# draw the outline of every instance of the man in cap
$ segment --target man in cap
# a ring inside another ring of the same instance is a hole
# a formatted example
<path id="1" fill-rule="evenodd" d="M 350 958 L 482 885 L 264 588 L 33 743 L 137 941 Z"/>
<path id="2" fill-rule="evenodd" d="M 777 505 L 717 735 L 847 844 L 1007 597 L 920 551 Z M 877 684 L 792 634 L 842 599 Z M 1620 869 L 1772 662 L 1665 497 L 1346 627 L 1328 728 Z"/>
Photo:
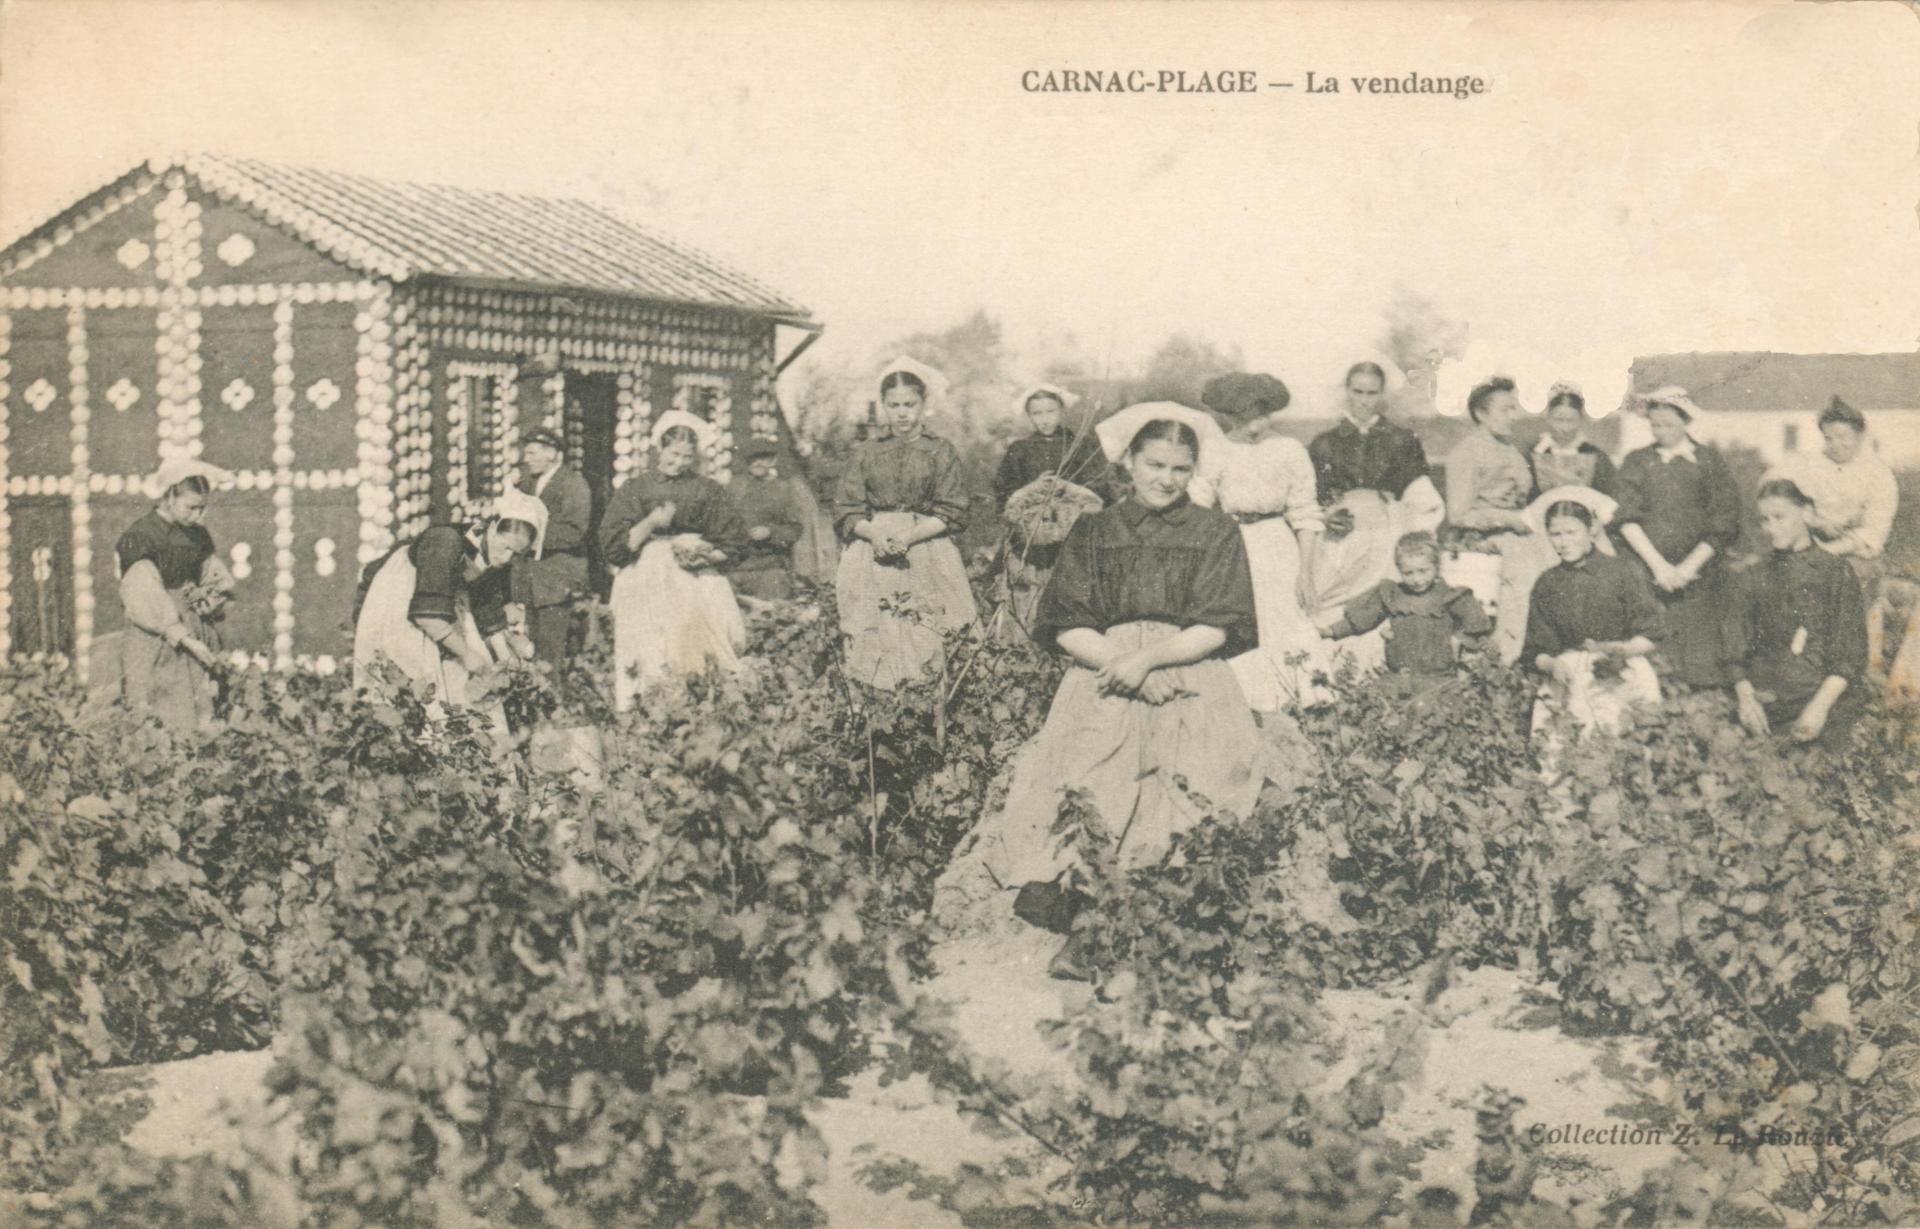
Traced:
<path id="1" fill-rule="evenodd" d="M 790 481 L 776 472 L 781 449 L 773 441 L 755 440 L 747 447 L 748 474 L 733 486 L 733 495 L 748 533 L 744 548 L 730 578 L 737 595 L 761 599 L 783 599 L 792 597 L 792 551 L 802 532 L 801 510 Z"/>
<path id="2" fill-rule="evenodd" d="M 511 587 L 514 600 L 528 610 L 528 630 L 536 658 L 551 665 L 557 681 L 563 676 L 570 653 L 570 637 L 575 600 L 586 592 L 588 583 L 587 543 L 591 526 L 592 500 L 588 484 L 581 475 L 564 464 L 564 445 L 558 433 L 542 428 L 523 436 L 521 489 L 541 500 L 548 512 L 543 548 L 539 559 L 520 559 L 513 564 Z"/>

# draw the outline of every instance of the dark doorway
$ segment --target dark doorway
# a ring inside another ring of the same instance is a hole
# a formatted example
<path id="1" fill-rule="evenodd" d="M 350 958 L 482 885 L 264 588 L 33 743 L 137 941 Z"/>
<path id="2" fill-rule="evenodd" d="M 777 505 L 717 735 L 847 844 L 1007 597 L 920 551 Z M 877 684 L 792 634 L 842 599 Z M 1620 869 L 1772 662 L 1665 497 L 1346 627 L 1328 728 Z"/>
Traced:
<path id="1" fill-rule="evenodd" d="M 615 428 L 617 413 L 617 377 L 612 373 L 581 373 L 569 371 L 565 375 L 566 411 L 566 436 L 570 461 L 586 479 L 593 498 L 593 542 L 597 544 L 599 520 L 612 492 Z M 595 547 L 590 552 L 594 589 L 603 599 L 609 591 L 609 577 Z"/>

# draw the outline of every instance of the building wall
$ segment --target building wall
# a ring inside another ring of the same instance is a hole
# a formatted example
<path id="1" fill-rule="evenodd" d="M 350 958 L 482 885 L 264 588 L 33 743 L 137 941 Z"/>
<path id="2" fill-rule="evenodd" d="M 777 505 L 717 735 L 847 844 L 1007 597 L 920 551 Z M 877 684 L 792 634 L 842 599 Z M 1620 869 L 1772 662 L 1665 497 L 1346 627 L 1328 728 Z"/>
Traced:
<path id="1" fill-rule="evenodd" d="M 1776 464 L 1789 455 L 1817 453 L 1821 446 L 1816 414 L 1800 411 L 1724 411 L 1702 415 L 1694 431 L 1698 437 L 1718 445 L 1747 447 L 1761 454 L 1768 464 Z M 1884 460 L 1895 470 L 1920 468 L 1920 410 L 1880 410 L 1867 414 L 1870 446 L 1875 446 Z"/>
<path id="2" fill-rule="evenodd" d="M 519 438 L 538 425 L 568 432 L 578 448 L 578 425 L 566 418 L 570 382 L 591 375 L 614 375 L 618 392 L 611 480 L 615 486 L 647 464 L 649 430 L 657 415 L 676 405 L 707 418 L 718 428 L 704 470 L 724 483 L 742 466 L 745 441 L 759 437 L 790 448 L 774 401 L 773 324 L 735 313 L 544 294 L 428 286 L 410 290 L 397 311 L 405 320 L 399 354 L 397 522 L 405 535 L 437 519 L 473 515 L 519 462 Z"/>
<path id="3" fill-rule="evenodd" d="M 70 222 L 0 267 L 0 642 L 0 650 L 71 655 L 85 673 L 123 625 L 113 543 L 152 503 L 145 482 L 165 455 L 183 451 L 237 473 L 237 483 L 212 499 L 206 524 L 239 583 L 221 631 L 237 663 L 330 666 L 350 648 L 349 620 L 360 569 L 434 520 L 472 516 L 514 471 L 522 434 L 536 424 L 566 429 L 570 381 L 611 374 L 618 384 L 612 455 L 597 458 L 614 486 L 646 464 L 650 424 L 672 405 L 709 417 L 718 428 L 705 471 L 727 482 L 752 436 L 792 447 L 774 401 L 774 325 L 731 312 L 519 291 L 395 285 L 362 276 L 175 171 L 139 177 L 84 202 Z"/>
<path id="4" fill-rule="evenodd" d="M 207 526 L 240 583 L 221 631 L 227 647 L 246 662 L 291 665 L 341 651 L 359 558 L 373 557 L 392 541 L 391 476 L 385 424 L 391 416 L 390 288 L 356 274 L 175 173 L 136 179 L 85 203 L 75 218 L 0 271 L 0 479 L 7 494 L 0 537 L 0 650 L 71 655 L 85 672 L 123 624 L 113 546 L 120 533 L 152 505 L 146 482 L 164 455 L 181 450 L 236 472 L 237 484 L 211 501 Z"/>

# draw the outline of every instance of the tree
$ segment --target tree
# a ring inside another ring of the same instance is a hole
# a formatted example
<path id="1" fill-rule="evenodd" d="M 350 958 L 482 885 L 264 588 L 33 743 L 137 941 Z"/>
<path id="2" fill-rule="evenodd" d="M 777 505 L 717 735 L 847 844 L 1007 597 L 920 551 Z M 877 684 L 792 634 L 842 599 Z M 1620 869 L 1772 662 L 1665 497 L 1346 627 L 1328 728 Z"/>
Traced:
<path id="1" fill-rule="evenodd" d="M 1450 317 L 1430 298 L 1404 285 L 1398 286 L 1383 312 L 1387 328 L 1379 344 L 1382 351 L 1407 377 L 1406 399 L 1425 413 L 1433 409 L 1437 368 L 1446 360 L 1463 358 L 1468 338 L 1468 326 Z"/>
<path id="2" fill-rule="evenodd" d="M 1149 359 L 1145 372 L 1129 392 L 1128 401 L 1170 400 L 1197 406 L 1203 386 L 1212 377 L 1240 370 L 1243 360 L 1238 346 L 1224 352 L 1210 342 L 1183 333 L 1170 336 Z"/>

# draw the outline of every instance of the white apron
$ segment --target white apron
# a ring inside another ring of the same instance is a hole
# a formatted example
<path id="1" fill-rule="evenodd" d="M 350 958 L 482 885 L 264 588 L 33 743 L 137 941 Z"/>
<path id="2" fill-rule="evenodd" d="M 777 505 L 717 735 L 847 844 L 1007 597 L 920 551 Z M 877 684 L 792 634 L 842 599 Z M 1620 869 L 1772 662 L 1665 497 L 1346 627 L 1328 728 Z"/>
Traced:
<path id="1" fill-rule="evenodd" d="M 619 570 L 613 578 L 610 601 L 613 620 L 616 711 L 628 712 L 636 695 L 650 686 L 677 676 L 696 674 L 712 664 L 727 672 L 738 672 L 746 642 L 746 625 L 729 581 L 712 570 L 687 571 L 674 556 L 671 539 L 648 540 L 636 561 Z"/>

